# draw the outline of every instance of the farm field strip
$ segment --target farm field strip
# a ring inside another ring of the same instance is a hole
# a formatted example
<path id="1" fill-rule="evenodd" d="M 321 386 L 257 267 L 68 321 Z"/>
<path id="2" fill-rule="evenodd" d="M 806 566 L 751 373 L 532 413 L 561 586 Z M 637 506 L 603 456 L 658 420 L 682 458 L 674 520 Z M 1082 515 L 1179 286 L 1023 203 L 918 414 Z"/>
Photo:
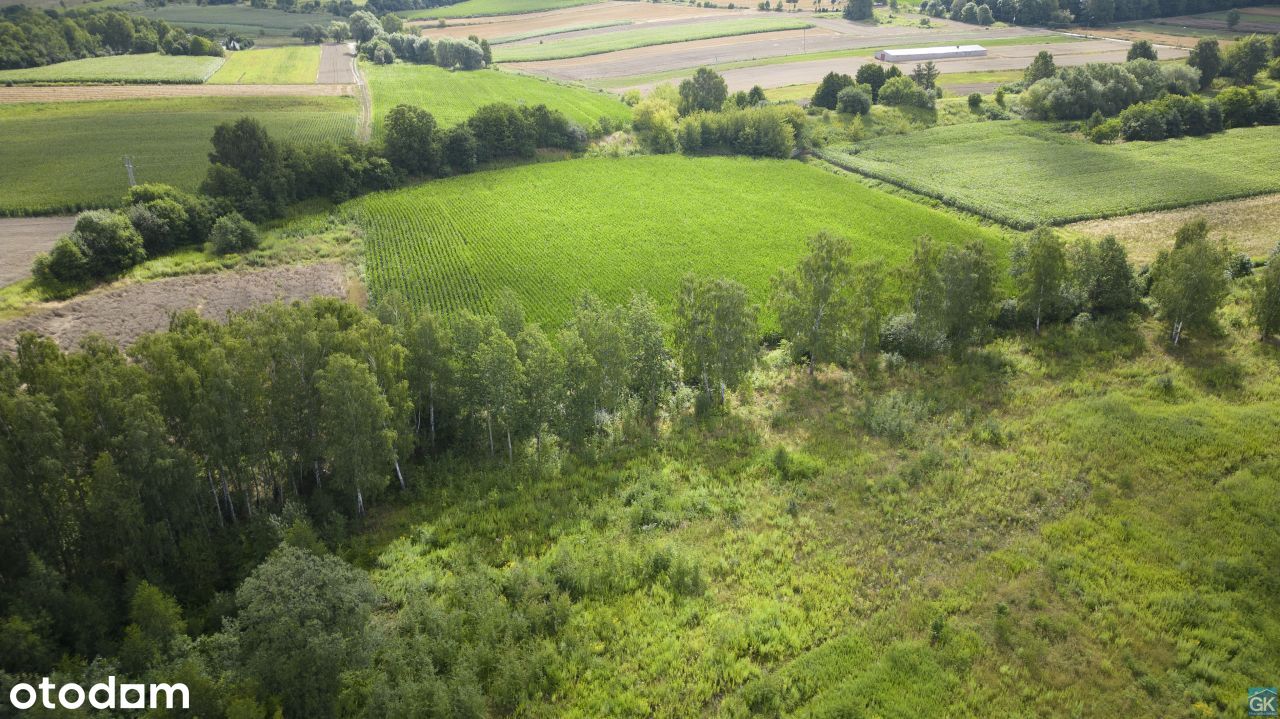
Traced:
<path id="1" fill-rule="evenodd" d="M 7 138 L 0 146 L 0 166 L 7 169 L 0 177 L 0 215 L 42 214 L 118 204 L 129 184 L 122 157 L 131 156 L 138 182 L 165 182 L 189 190 L 197 188 L 208 166 L 209 141 L 215 126 L 247 115 L 259 119 L 274 137 L 302 143 L 354 137 L 357 123 L 357 102 L 349 97 L 212 97 L 35 104 L 0 105 L 0 136 Z"/>
<path id="2" fill-rule="evenodd" d="M 322 13 L 287 12 L 275 9 L 258 8 L 237 4 L 202 5 L 173 3 L 153 8 L 138 8 L 130 10 L 131 14 L 154 19 L 164 20 L 172 25 L 186 28 L 207 29 L 224 29 L 257 38 L 266 37 L 290 37 L 294 31 L 311 24 L 326 25 L 334 19 L 333 15 Z"/>
<path id="3" fill-rule="evenodd" d="M 147 54 L 107 56 L 75 60 L 38 67 L 6 70 L 0 70 L 0 84 L 9 83 L 164 83 L 197 84 L 205 82 L 225 63 L 221 57 L 179 56 L 151 53 Z"/>
<path id="4" fill-rule="evenodd" d="M 398 13 L 407 19 L 465 18 L 471 17 L 515 15 L 576 7 L 600 2 L 600 0 L 467 0 L 453 5 L 402 12 Z"/>
<path id="5" fill-rule="evenodd" d="M 530 31 L 523 33 L 493 38 L 490 42 L 493 46 L 519 42 L 531 39 L 582 31 L 633 25 L 635 21 L 627 20 L 615 20 L 596 23 L 558 27 Z"/>
<path id="6" fill-rule="evenodd" d="M 322 48 L 316 45 L 306 45 L 259 49 L 253 49 L 230 52 L 225 63 L 207 80 L 211 84 L 316 84 L 320 68 Z"/>
<path id="7" fill-rule="evenodd" d="M 591 5 L 519 15 L 473 18 L 448 22 L 445 27 L 439 27 L 438 22 L 421 20 L 408 23 L 430 38 L 446 36 L 464 38 L 472 34 L 492 41 L 498 38 L 589 24 L 607 24 L 617 22 L 646 23 L 671 19 L 705 17 L 721 17 L 737 15 L 737 11 L 731 11 L 665 3 L 644 3 L 627 0 L 610 0 Z"/>
<path id="8" fill-rule="evenodd" d="M 709 66 L 719 70 L 801 62 L 872 54 L 876 49 L 975 42 L 972 32 L 931 34 L 921 38 L 919 32 L 901 32 L 895 27 L 892 33 L 873 37 L 865 37 L 826 31 L 793 30 L 746 36 L 736 36 L 619 51 L 596 56 L 519 64 L 521 70 L 578 82 L 588 82 L 595 86 L 630 87 L 689 75 L 696 67 Z M 1024 40 L 1031 37 L 1055 38 L 1064 37 L 1016 28 L 1002 28 L 991 31 L 996 37 L 984 36 L 983 42 L 1002 41 L 1006 39 Z"/>
<path id="9" fill-rule="evenodd" d="M 35 218 L 0 218 L 0 288 L 29 276 L 31 264 L 37 255 L 50 249 L 58 237 L 68 232 L 73 228 L 75 221 L 73 215 Z"/>
<path id="10" fill-rule="evenodd" d="M 525 62 L 574 58 L 650 46 L 788 30 L 795 30 L 813 27 L 811 22 L 785 18 L 740 18 L 688 25 L 657 27 L 601 33 L 542 44 L 521 44 L 498 47 L 494 53 L 495 62 Z"/>
<path id="11" fill-rule="evenodd" d="M 860 259 L 883 258 L 890 264 L 909 255 L 914 238 L 925 233 L 947 243 L 979 236 L 1003 247 L 1003 236 L 970 222 L 864 186 L 815 167 L 789 161 L 647 156 L 621 159 L 590 158 L 479 173 L 357 199 L 337 210 L 365 229 L 365 271 L 373 298 L 399 292 L 417 306 L 438 310 L 485 309 L 496 291 L 508 286 L 516 291 L 533 319 L 553 325 L 564 318 L 577 294 L 586 288 L 610 302 L 625 300 L 632 288 L 643 288 L 665 305 L 685 272 L 731 276 L 747 285 L 757 301 L 764 302 L 772 274 L 801 255 L 804 238 L 824 229 L 850 236 Z"/>
<path id="12" fill-rule="evenodd" d="M 264 97 L 273 96 L 326 97 L 353 96 L 356 90 L 354 85 L 325 84 L 303 85 L 205 85 L 163 84 L 158 85 L 72 85 L 0 87 L 0 105 L 9 104 L 113 100 L 173 98 L 182 97 Z"/>
<path id="13" fill-rule="evenodd" d="M 1076 136 L 1055 132 L 1049 125 L 1020 121 L 974 123 L 936 128 L 907 135 L 882 137 L 842 148 L 825 149 L 818 154 L 838 166 L 933 197 L 953 206 L 1020 228 L 1166 209 L 1280 191 L 1280 175 L 1274 171 L 1280 159 L 1280 127 L 1237 129 L 1209 136 L 1153 142 L 1133 142 L 1110 146 L 1096 145 Z M 1232 158 L 1230 162 L 1206 163 L 1204 158 Z"/>
<path id="14" fill-rule="evenodd" d="M 401 103 L 427 108 L 441 126 L 451 126 L 466 119 L 480 106 L 495 102 L 522 103 L 528 105 L 543 104 L 563 112 L 570 119 L 585 126 L 605 117 L 621 121 L 629 120 L 631 111 L 612 94 L 558 84 L 540 78 L 492 69 L 463 72 L 453 72 L 429 65 L 398 64 L 382 66 L 366 63 L 360 66 L 372 95 L 375 130 L 380 129 L 382 120 L 391 108 Z"/>

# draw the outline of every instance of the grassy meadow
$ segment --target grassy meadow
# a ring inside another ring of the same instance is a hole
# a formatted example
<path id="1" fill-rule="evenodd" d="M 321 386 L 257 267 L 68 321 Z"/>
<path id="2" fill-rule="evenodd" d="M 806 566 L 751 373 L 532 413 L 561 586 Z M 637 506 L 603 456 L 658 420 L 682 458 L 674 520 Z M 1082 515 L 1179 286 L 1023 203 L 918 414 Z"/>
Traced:
<path id="1" fill-rule="evenodd" d="M 494 49 L 494 62 L 521 62 L 572 58 L 649 46 L 715 38 L 812 27 L 811 23 L 801 20 L 785 18 L 740 18 L 720 21 L 636 29 L 576 37 L 557 41 L 521 44 L 498 47 Z"/>
<path id="2" fill-rule="evenodd" d="M 502 581 L 541 567 L 572 591 L 565 621 L 548 637 L 557 692 L 522 703 L 516 714 L 531 717 L 1005 717 L 1242 716 L 1246 688 L 1273 676 L 1280 663 L 1280 621 L 1274 612 L 1276 539 L 1280 529 L 1280 383 L 1276 351 L 1229 327 L 1241 308 L 1228 305 L 1225 337 L 1171 354 L 1151 320 L 1051 328 L 1042 335 L 1000 339 L 963 365 L 938 362 L 879 372 L 824 372 L 815 384 L 767 359 L 728 415 L 702 424 L 679 424 L 656 450 L 630 451 L 518 483 L 506 469 L 416 477 L 422 501 L 382 513 L 346 551 L 394 602 L 422 590 L 450 606 L 466 597 L 459 579 L 476 560 Z M 780 447 L 789 453 L 792 469 L 784 476 L 774 461 Z"/>
<path id="3" fill-rule="evenodd" d="M 629 120 L 631 111 L 615 95 L 556 83 L 520 74 L 495 70 L 451 71 L 434 66 L 401 63 L 383 66 L 361 63 L 361 71 L 367 81 L 372 95 L 375 135 L 380 132 L 382 120 L 391 108 L 400 104 L 420 106 L 430 111 L 440 125 L 451 126 L 463 121 L 481 106 L 496 102 L 506 102 L 529 105 L 543 104 L 561 111 L 570 119 L 585 126 L 605 117 L 621 121 Z"/>
<path id="4" fill-rule="evenodd" d="M 458 18 L 522 14 L 563 9 L 592 4 L 603 0 L 465 0 L 464 2 L 438 7 L 406 11 L 398 13 L 408 19 L 431 19 L 444 18 L 449 19 Z"/>
<path id="5" fill-rule="evenodd" d="M 356 100 L 346 97 L 210 97 L 170 99 L 0 105 L 0 161 L 6 171 L 0 175 L 0 214 L 39 214 L 118 204 L 129 183 L 121 157 L 132 156 L 138 182 L 163 182 L 194 190 L 205 174 L 213 129 L 218 124 L 249 115 L 262 121 L 274 138 L 304 142 L 353 137 L 359 119 Z"/>
<path id="6" fill-rule="evenodd" d="M 322 49 L 316 45 L 258 49 L 230 52 L 224 64 L 209 80 L 209 84 L 315 84 L 318 75 Z"/>
<path id="7" fill-rule="evenodd" d="M 1075 134 L 1059 133 L 1052 124 L 1010 121 L 973 123 L 935 128 L 917 133 L 880 137 L 848 146 L 823 150 L 822 156 L 843 167 L 902 186 L 954 206 L 1017 227 L 1052 224 L 1172 208 L 1280 190 L 1280 174 L 1274 170 L 1280 158 L 1280 127 L 1237 129 L 1204 137 L 1096 146 Z M 1206 158 L 1231 158 L 1229 162 L 1206 162 Z"/>
<path id="8" fill-rule="evenodd" d="M 160 83 L 193 84 L 203 83 L 223 65 L 224 58 L 197 56 L 176 56 L 157 53 L 108 56 L 75 60 L 38 67 L 6 70 L 0 70 L 0 84 L 11 82 L 16 84 L 35 83 L 128 83 L 147 84 Z"/>
<path id="9" fill-rule="evenodd" d="M 610 302 L 625 301 L 633 288 L 646 290 L 666 305 L 686 271 L 720 274 L 742 281 L 760 303 L 766 299 L 771 276 L 801 255 L 805 238 L 823 229 L 844 234 L 854 242 L 859 259 L 881 258 L 893 265 L 910 255 L 914 239 L 926 234 L 946 243 L 981 237 L 1002 248 L 1003 236 L 955 217 L 861 185 L 818 168 L 788 161 L 651 156 L 621 159 L 595 158 L 519 167 L 426 183 L 414 188 L 371 195 L 342 206 L 337 212 L 362 228 L 365 235 L 365 274 L 373 298 L 401 292 L 414 304 L 439 310 L 484 309 L 499 290 L 509 286 L 516 291 L 533 319 L 554 326 L 564 319 L 578 294 L 588 289 Z"/>

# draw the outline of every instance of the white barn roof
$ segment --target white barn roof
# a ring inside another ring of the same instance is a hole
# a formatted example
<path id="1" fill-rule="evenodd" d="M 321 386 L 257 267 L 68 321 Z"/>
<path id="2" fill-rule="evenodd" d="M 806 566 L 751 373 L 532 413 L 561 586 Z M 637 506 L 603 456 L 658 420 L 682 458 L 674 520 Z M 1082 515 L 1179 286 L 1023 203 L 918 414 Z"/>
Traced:
<path id="1" fill-rule="evenodd" d="M 987 50 L 979 45 L 958 45 L 954 46 L 946 46 L 878 51 L 874 56 L 880 60 L 890 62 L 916 61 L 923 60 L 936 60 L 952 58 L 982 57 L 987 55 Z"/>

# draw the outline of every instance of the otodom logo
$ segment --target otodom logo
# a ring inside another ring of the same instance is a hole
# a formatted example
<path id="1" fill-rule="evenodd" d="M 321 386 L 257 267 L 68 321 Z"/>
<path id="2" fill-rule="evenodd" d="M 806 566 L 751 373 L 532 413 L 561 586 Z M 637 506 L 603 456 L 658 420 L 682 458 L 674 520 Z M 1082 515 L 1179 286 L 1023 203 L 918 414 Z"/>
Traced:
<path id="1" fill-rule="evenodd" d="M 25 683 L 15 684 L 8 693 L 9 702 L 15 709 L 28 710 L 39 704 L 44 709 L 60 708 L 73 710 L 91 707 L 95 709 L 158 709 L 189 708 L 189 693 L 186 684 L 120 684 L 117 691 L 116 677 L 110 676 L 102 683 L 95 684 L 87 690 L 79 684 L 71 683 L 58 686 L 45 676 L 37 686 Z"/>
<path id="2" fill-rule="evenodd" d="M 1265 717 L 1278 717 L 1277 689 L 1273 687 L 1257 687 L 1248 689 L 1247 712 L 1248 716 Z"/>

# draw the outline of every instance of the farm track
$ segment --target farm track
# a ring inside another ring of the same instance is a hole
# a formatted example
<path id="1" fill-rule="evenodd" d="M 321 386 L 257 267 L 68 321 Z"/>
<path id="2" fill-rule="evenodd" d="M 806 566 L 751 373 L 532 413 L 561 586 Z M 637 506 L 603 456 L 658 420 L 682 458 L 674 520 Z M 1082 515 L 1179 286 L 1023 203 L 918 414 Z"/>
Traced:
<path id="1" fill-rule="evenodd" d="M 328 84 L 347 85 L 360 84 L 354 56 L 354 50 L 352 45 L 345 43 L 336 43 L 323 45 L 319 70 L 316 84 Z"/>
<path id="2" fill-rule="evenodd" d="M 255 85 L 168 84 L 164 85 L 73 85 L 0 87 L 0 104 L 146 99 L 192 97 L 231 97 L 298 96 L 312 97 L 355 96 L 358 90 L 355 84 L 276 85 Z"/>
<path id="3" fill-rule="evenodd" d="M 50 249 L 58 237 L 73 229 L 76 217 L 72 216 L 0 219 L 0 287 L 26 278 L 30 273 L 31 264 L 37 255 Z"/>
<path id="4" fill-rule="evenodd" d="M 354 53 L 354 45 L 351 45 L 350 70 L 358 88 L 361 108 L 361 114 L 357 130 L 357 139 L 363 143 L 371 142 L 373 126 L 373 112 L 371 92 L 367 81 L 360 73 L 358 63 Z"/>
<path id="5" fill-rule="evenodd" d="M 45 306 L 24 317 L 0 323 L 0 351 L 13 351 L 15 338 L 21 332 L 30 330 L 50 337 L 68 351 L 90 334 L 99 334 L 123 348 L 144 334 L 165 329 L 174 313 L 193 308 L 206 318 L 224 320 L 227 314 L 276 301 L 291 302 L 318 296 L 347 298 L 347 269 L 334 262 L 244 271 L 229 271 L 203 275 L 193 275 L 119 284 L 62 302 Z"/>

